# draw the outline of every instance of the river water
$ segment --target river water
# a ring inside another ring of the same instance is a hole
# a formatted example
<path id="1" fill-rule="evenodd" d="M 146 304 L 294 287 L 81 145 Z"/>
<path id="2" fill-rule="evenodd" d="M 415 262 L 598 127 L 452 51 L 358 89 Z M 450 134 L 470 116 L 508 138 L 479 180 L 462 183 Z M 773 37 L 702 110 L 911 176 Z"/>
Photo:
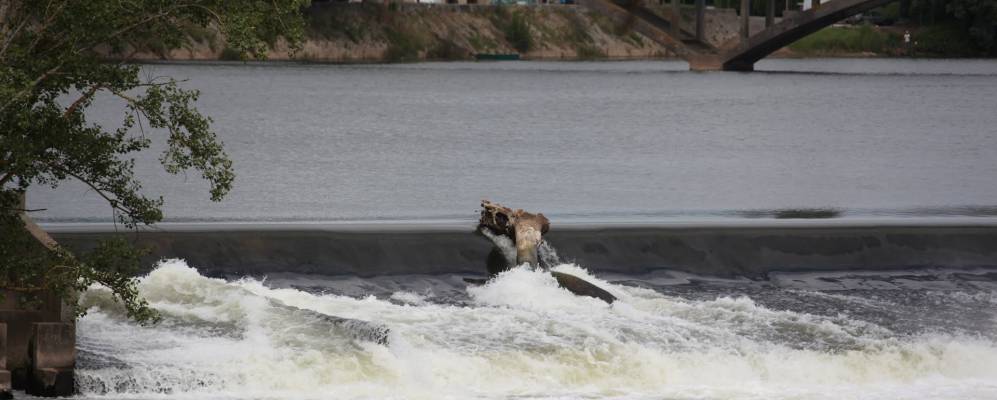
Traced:
<path id="1" fill-rule="evenodd" d="M 239 173 L 235 188 L 224 203 L 212 204 L 195 176 L 170 177 L 154 169 L 155 154 L 145 155 L 136 168 L 150 192 L 165 195 L 168 221 L 342 221 L 474 219 L 481 197 L 547 213 L 554 221 L 651 222 L 772 217 L 781 209 L 832 208 L 840 218 L 992 218 L 997 212 L 997 111 L 997 61 L 833 60 L 762 61 L 756 73 L 689 73 L 680 62 L 560 63 L 462 63 L 343 66 L 276 64 L 149 65 L 145 74 L 180 76 L 202 91 L 201 108 L 212 116 Z M 91 312 L 79 321 L 77 384 L 84 398 L 359 399 L 405 398 L 422 399 L 997 399 L 997 274 L 990 270 L 867 271 L 769 274 L 765 279 L 720 279 L 661 270 L 639 276 L 589 274 L 584 265 L 560 264 L 554 268 L 592 281 L 620 299 L 612 305 L 563 291 L 547 273 L 515 268 L 482 286 L 467 285 L 458 275 L 356 277 L 274 274 L 264 279 L 206 278 L 184 260 L 163 260 L 138 287 L 165 320 L 147 328 L 130 323 L 105 290 L 92 287 L 81 299 Z M 31 207 L 49 209 L 39 217 L 49 222 L 108 221 L 112 213 L 81 187 L 68 185 L 56 191 L 32 191 Z M 102 98 L 90 117 L 109 126 L 117 118 L 120 105 Z"/>
<path id="2" fill-rule="evenodd" d="M 472 219 L 482 197 L 545 213 L 555 221 L 623 221 L 768 216 L 773 209 L 832 208 L 844 217 L 997 215 L 997 111 L 997 61 L 864 59 L 860 60 L 775 60 L 761 62 L 758 73 L 690 73 L 683 62 L 592 62 L 429 63 L 405 65 L 169 64 L 144 66 L 145 76 L 174 76 L 201 90 L 200 108 L 212 118 L 238 173 L 234 189 L 223 203 L 213 204 L 197 175 L 168 176 L 157 166 L 157 152 L 147 152 L 136 165 L 150 195 L 164 195 L 167 221 L 344 221 L 397 219 Z M 49 210 L 36 216 L 47 221 L 110 221 L 111 210 L 81 186 L 67 185 L 57 192 L 35 191 L 30 196 L 31 207 Z M 89 116 L 110 129 L 121 120 L 122 105 L 102 98 Z"/>
<path id="3" fill-rule="evenodd" d="M 246 279 L 229 281 L 204 277 L 181 260 L 166 261 L 142 281 L 139 291 L 165 318 L 158 326 L 142 327 L 129 323 L 105 290 L 91 289 L 82 300 L 91 312 L 79 321 L 77 384 L 85 398 L 370 399 L 997 399 L 997 276 L 991 271 L 931 271 L 776 274 L 766 281 L 712 279 L 662 271 L 644 276 L 598 277 L 568 263 L 554 268 L 599 284 L 619 299 L 612 306 L 593 298 L 575 296 L 559 287 L 550 275 L 520 268 L 507 272 L 483 286 L 467 286 L 459 276 L 388 276 L 369 279 L 278 275 L 265 280 Z M 388 330 L 386 344 L 371 340 L 368 326 L 336 324 L 329 316 L 365 321 Z"/>

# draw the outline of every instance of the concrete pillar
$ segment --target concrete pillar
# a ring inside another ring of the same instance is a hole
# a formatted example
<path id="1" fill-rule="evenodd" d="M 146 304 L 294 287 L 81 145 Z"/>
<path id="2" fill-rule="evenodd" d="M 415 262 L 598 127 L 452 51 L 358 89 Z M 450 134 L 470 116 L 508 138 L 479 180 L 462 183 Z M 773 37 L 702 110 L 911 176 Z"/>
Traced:
<path id="1" fill-rule="evenodd" d="M 741 24 L 740 35 L 742 39 L 747 39 L 750 35 L 750 0 L 741 0 Z"/>
<path id="2" fill-rule="evenodd" d="M 705 40 L 705 0 L 696 0 L 696 37 L 697 41 L 704 42 Z"/>
<path id="3" fill-rule="evenodd" d="M 32 336 L 29 346 L 29 356 L 31 364 L 31 368 L 27 390 L 28 394 L 39 396 L 69 396 L 74 394 L 74 371 L 76 355 L 75 336 L 75 324 L 57 322 L 33 323 Z"/>
<path id="4" fill-rule="evenodd" d="M 0 399 L 8 399 L 12 398 L 12 385 L 11 374 L 7 367 L 7 327 L 5 323 L 0 323 Z"/>
<path id="5" fill-rule="evenodd" d="M 772 26 L 774 24 L 775 10 L 775 0 L 767 0 L 766 9 L 766 22 L 765 26 L 768 27 Z"/>
<path id="6" fill-rule="evenodd" d="M 791 7 L 793 0 L 786 0 L 785 5 L 785 11 L 791 11 Z M 784 16 L 785 18 L 785 15 Z"/>
<path id="7" fill-rule="evenodd" d="M 672 12 L 673 17 L 671 29 L 673 37 L 679 40 L 680 36 L 681 22 L 682 20 L 681 15 L 680 4 L 680 0 L 671 0 Z"/>

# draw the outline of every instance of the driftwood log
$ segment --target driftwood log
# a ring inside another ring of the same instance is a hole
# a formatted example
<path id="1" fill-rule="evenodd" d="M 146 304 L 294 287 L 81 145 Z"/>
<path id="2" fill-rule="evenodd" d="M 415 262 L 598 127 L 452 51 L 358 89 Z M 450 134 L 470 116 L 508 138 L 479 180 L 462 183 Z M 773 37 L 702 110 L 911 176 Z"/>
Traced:
<path id="1" fill-rule="evenodd" d="M 483 199 L 481 204 L 482 208 L 478 229 L 492 240 L 496 246 L 489 256 L 488 269 L 490 274 L 494 275 L 513 266 L 527 264 L 535 268 L 540 267 L 538 249 L 550 227 L 549 220 L 541 213 L 532 214 L 521 209 L 514 210 Z M 560 272 L 550 271 L 560 286 L 575 294 L 598 298 L 610 303 L 617 299 L 607 291 L 589 282 L 575 276 Z M 503 237 L 511 241 L 515 249 L 515 261 L 511 256 L 503 256 L 502 246 L 500 242 Z M 470 283 L 482 283 L 475 280 L 466 280 Z M 494 264 L 500 264 L 500 268 L 496 268 Z"/>
<path id="2" fill-rule="evenodd" d="M 516 264 L 521 265 L 525 263 L 534 266 L 538 266 L 538 247 L 541 243 L 542 237 L 549 229 L 549 220 L 541 213 L 533 214 L 520 209 L 514 210 L 486 200 L 481 203 L 482 209 L 479 224 L 479 229 L 487 229 L 495 235 L 503 235 L 513 240 L 516 250 Z"/>

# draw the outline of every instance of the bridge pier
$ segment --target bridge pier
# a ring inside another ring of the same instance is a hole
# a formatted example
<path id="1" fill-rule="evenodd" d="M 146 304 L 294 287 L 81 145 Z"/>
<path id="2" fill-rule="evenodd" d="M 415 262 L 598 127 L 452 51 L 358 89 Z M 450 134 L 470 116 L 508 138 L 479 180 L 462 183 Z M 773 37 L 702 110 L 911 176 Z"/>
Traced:
<path id="1" fill-rule="evenodd" d="M 696 0 L 696 40 L 703 43 L 705 36 L 705 20 L 704 16 L 705 12 L 705 0 Z"/>
<path id="2" fill-rule="evenodd" d="M 703 72 L 714 71 L 728 71 L 749 72 L 754 71 L 754 62 L 750 62 L 736 59 L 734 60 L 728 60 L 721 55 L 715 54 L 696 54 L 688 56 L 687 60 L 689 63 L 691 71 Z"/>
<path id="3" fill-rule="evenodd" d="M 671 32 L 673 37 L 679 38 L 681 29 L 681 11 L 680 6 L 681 0 L 671 0 L 672 17 Z"/>
<path id="4" fill-rule="evenodd" d="M 767 28 L 771 27 L 774 23 L 775 15 L 775 0 L 767 0 L 766 9 L 766 16 L 765 27 Z"/>
<path id="5" fill-rule="evenodd" d="M 741 24 L 740 35 L 743 40 L 747 40 L 750 36 L 750 0 L 741 0 Z"/>
<path id="6" fill-rule="evenodd" d="M 750 62 L 735 60 L 722 64 L 722 70 L 726 71 L 730 71 L 749 72 L 754 71 L 754 62 Z"/>

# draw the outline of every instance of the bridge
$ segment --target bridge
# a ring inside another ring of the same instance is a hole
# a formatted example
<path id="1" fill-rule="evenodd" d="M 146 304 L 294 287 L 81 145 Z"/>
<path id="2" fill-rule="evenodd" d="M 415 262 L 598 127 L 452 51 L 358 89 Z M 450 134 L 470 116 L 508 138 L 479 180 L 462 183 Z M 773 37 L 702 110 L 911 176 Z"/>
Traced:
<path id="1" fill-rule="evenodd" d="M 671 6 L 668 12 L 656 13 L 642 5 L 639 0 L 579 0 L 579 4 L 608 16 L 623 24 L 629 24 L 636 31 L 661 44 L 681 58 L 689 62 L 691 70 L 700 71 L 720 70 L 737 71 L 752 71 L 756 62 L 779 49 L 834 23 L 854 15 L 888 4 L 895 0 L 839 0 L 827 1 L 823 4 L 816 0 L 813 8 L 797 12 L 787 11 L 779 23 L 775 22 L 774 0 L 766 0 L 766 20 L 765 29 L 751 33 L 749 21 L 750 0 L 741 0 L 740 25 L 740 34 L 717 47 L 705 41 L 705 0 L 695 0 L 695 19 L 692 30 L 682 27 L 680 0 L 670 0 Z"/>

